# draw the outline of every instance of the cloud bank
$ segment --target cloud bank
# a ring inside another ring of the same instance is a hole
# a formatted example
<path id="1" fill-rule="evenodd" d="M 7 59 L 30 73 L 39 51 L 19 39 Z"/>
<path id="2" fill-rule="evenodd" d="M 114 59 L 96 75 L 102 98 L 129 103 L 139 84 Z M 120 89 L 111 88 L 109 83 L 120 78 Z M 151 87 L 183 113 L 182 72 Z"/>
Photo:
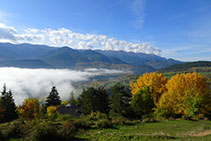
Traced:
<path id="1" fill-rule="evenodd" d="M 151 54 L 160 55 L 161 50 L 160 49 L 153 46 L 152 44 L 148 43 L 136 43 L 128 42 L 124 40 L 118 40 L 114 38 L 111 38 L 105 35 L 100 35 L 88 34 L 77 33 L 65 28 L 55 29 L 30 29 L 32 28 L 25 29 L 23 33 L 21 33 L 16 29 L 13 27 L 0 23 L 0 42 L 24 43 L 41 44 L 42 44 L 59 47 L 57 46 L 68 46 L 75 49 L 90 49 L 94 50 L 98 49 L 103 50 L 122 50 L 127 52 L 144 53 Z"/>
<path id="2" fill-rule="evenodd" d="M 88 80 L 92 77 L 100 75 L 112 74 L 123 73 L 123 72 L 117 70 L 95 69 L 88 69 L 84 71 L 76 71 L 65 69 L 33 69 L 11 68 L 0 68 L 0 87 L 4 88 L 3 87 L 4 83 L 6 84 L 7 88 L 12 90 L 13 94 L 16 104 L 20 104 L 24 101 L 23 100 L 29 97 L 34 97 L 45 98 L 49 93 L 52 87 L 52 86 L 56 86 L 59 93 L 62 99 L 66 99 L 70 96 L 70 92 L 75 90 L 72 84 L 80 81 L 84 81 Z"/>

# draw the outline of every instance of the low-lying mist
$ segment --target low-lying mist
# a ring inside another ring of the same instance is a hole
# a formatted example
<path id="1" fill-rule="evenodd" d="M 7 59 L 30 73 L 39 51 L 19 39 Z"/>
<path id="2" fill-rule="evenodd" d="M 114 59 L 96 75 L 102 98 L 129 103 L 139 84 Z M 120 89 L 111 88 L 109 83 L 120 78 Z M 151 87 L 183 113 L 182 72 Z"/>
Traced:
<path id="1" fill-rule="evenodd" d="M 51 90 L 52 86 L 56 86 L 57 89 L 61 98 L 62 99 L 66 99 L 70 96 L 70 92 L 75 90 L 72 84 L 78 82 L 82 81 L 86 81 L 95 76 L 111 74 L 124 73 L 121 71 L 116 70 L 98 69 L 87 69 L 83 71 L 78 71 L 66 69 L 36 69 L 14 68 L 0 68 L 0 87 L 4 88 L 3 87 L 3 85 L 6 84 L 7 88 L 11 90 L 13 94 L 15 101 L 16 104 L 20 104 L 24 101 L 23 100 L 29 97 L 35 97 L 44 98 L 48 95 Z"/>

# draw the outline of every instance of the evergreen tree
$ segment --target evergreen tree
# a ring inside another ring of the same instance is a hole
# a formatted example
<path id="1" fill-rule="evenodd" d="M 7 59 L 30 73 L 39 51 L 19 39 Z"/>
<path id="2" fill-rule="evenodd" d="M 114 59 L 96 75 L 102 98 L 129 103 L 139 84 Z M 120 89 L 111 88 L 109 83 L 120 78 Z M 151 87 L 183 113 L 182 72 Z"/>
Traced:
<path id="1" fill-rule="evenodd" d="M 61 102 L 59 94 L 55 86 L 53 86 L 51 91 L 48 97 L 47 96 L 46 105 L 49 106 L 56 106 L 61 104 Z"/>
<path id="2" fill-rule="evenodd" d="M 71 90 L 69 102 L 72 106 L 80 106 L 80 98 L 79 97 L 77 98 L 74 97 L 74 92 L 72 91 Z"/>
<path id="3" fill-rule="evenodd" d="M 130 108 L 131 95 L 127 93 L 124 86 L 119 83 L 117 83 L 113 88 L 112 86 L 111 92 L 110 103 L 111 113 L 112 115 L 129 116 Z"/>
<path id="4" fill-rule="evenodd" d="M 105 89 L 103 88 L 98 88 L 96 89 L 92 87 L 90 88 L 89 88 L 85 90 L 84 89 L 80 97 L 82 112 L 82 113 L 86 114 L 90 114 L 92 112 L 97 112 L 97 111 L 108 114 L 109 110 L 109 108 L 108 104 L 109 100 L 108 95 Z"/>
<path id="5" fill-rule="evenodd" d="M 15 119 L 18 118 L 18 115 L 16 111 L 16 106 L 14 102 L 13 95 L 12 97 L 12 92 L 10 91 L 7 92 L 6 87 L 6 85 L 3 86 L 3 91 L 1 93 L 0 103 L 0 107 L 2 107 L 4 109 L 3 114 L 2 122 L 7 122 Z"/>

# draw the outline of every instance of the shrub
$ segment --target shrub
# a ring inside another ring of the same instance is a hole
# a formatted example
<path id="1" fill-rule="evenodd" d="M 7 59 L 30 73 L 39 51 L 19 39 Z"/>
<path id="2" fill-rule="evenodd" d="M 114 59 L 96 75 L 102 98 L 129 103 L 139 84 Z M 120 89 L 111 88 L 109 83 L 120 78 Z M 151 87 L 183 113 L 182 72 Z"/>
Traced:
<path id="1" fill-rule="evenodd" d="M 73 116 L 69 114 L 59 114 L 57 117 L 58 120 L 67 120 L 73 118 Z"/>
<path id="2" fill-rule="evenodd" d="M 77 127 L 75 125 L 73 120 L 68 120 L 64 122 L 63 121 L 62 128 L 58 131 L 61 136 L 66 139 L 70 139 L 73 138 L 73 134 L 77 131 Z"/>
<path id="3" fill-rule="evenodd" d="M 47 107 L 47 115 L 51 118 L 56 118 L 58 113 L 57 108 L 56 106 L 51 106 Z"/>
<path id="4" fill-rule="evenodd" d="M 101 119 L 97 121 L 96 120 L 95 126 L 98 128 L 107 128 L 112 127 L 111 121 L 110 121 L 107 119 Z"/>
<path id="5" fill-rule="evenodd" d="M 49 121 L 40 121 L 38 124 L 33 126 L 32 128 L 25 137 L 24 140 L 27 141 L 44 141 L 49 140 L 53 141 L 62 140 L 62 136 L 60 134 L 59 135 L 57 131 L 58 129 L 58 125 L 56 125 L 53 123 Z"/>
<path id="6" fill-rule="evenodd" d="M 101 119 L 106 119 L 109 117 L 107 115 L 98 111 L 96 112 L 92 112 L 88 115 L 86 117 L 87 120 L 94 120 L 95 121 Z"/>
<path id="7" fill-rule="evenodd" d="M 74 121 L 74 125 L 78 128 L 84 128 L 82 129 L 90 128 L 94 123 L 93 122 L 88 120 L 85 118 L 80 118 L 82 119 L 77 119 Z"/>
<path id="8" fill-rule="evenodd" d="M 1 125 L 1 129 L 2 137 L 6 140 L 12 138 L 18 138 L 23 136 L 24 132 L 24 122 L 21 120 L 17 120 L 7 123 Z"/>

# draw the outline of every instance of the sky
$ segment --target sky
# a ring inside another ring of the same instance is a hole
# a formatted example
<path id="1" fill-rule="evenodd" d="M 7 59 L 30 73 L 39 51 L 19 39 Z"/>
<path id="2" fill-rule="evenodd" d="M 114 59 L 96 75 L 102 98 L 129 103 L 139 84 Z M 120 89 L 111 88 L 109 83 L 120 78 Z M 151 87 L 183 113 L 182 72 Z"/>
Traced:
<path id="1" fill-rule="evenodd" d="M 43 44 L 59 47 L 66 46 L 77 49 L 91 49 L 114 50 L 119 50 L 148 53 L 159 55 L 163 57 L 186 61 L 211 60 L 211 0 L 0 0 L 0 42 L 24 43 Z"/>

